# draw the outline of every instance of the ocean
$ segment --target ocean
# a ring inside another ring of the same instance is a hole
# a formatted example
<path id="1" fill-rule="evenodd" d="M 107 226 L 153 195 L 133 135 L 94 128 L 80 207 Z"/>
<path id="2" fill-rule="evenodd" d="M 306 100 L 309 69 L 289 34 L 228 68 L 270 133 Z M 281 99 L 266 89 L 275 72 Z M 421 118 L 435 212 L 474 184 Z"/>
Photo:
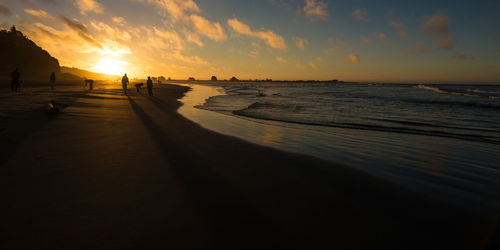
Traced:
<path id="1" fill-rule="evenodd" d="M 420 192 L 470 208 L 490 209 L 494 211 L 500 209 L 500 85 L 471 85 L 445 84 L 439 85 L 409 84 L 379 84 L 296 82 L 220 82 L 204 84 L 188 84 L 194 89 L 181 100 L 185 105 L 179 110 L 181 114 L 207 128 L 223 134 L 234 136 L 258 144 L 292 152 L 306 154 L 358 169 Z"/>

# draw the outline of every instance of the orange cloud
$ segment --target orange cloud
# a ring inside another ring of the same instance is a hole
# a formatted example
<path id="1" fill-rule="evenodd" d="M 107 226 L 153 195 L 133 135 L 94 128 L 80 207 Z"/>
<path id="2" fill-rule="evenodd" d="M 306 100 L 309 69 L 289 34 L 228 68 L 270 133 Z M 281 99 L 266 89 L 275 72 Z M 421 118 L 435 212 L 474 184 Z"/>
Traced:
<path id="1" fill-rule="evenodd" d="M 328 40 L 329 48 L 323 51 L 325 54 L 329 54 L 330 55 L 335 53 L 336 51 L 341 49 L 347 46 L 348 45 L 344 42 L 338 39 L 336 39 L 332 37 L 331 36 Z"/>
<path id="2" fill-rule="evenodd" d="M 93 0 L 77 0 L 76 5 L 79 9 L 81 14 L 84 15 L 89 12 L 102 13 L 104 12 L 104 9 L 97 1 Z"/>
<path id="3" fill-rule="evenodd" d="M 195 44 L 200 47 L 203 47 L 204 45 L 204 44 L 201 40 L 200 36 L 198 34 L 189 32 L 188 31 L 184 31 L 184 36 L 187 41 Z"/>
<path id="4" fill-rule="evenodd" d="M 454 41 L 455 43 L 455 38 L 453 35 L 449 34 L 447 34 L 447 35 L 440 38 L 436 41 L 436 46 L 441 49 L 445 49 L 449 50 L 453 49 Z"/>
<path id="5" fill-rule="evenodd" d="M 311 19 L 319 19 L 326 20 L 329 16 L 328 6 L 325 2 L 314 0 L 306 0 L 306 4 L 304 8 L 303 9 L 305 16 Z"/>
<path id="6" fill-rule="evenodd" d="M 253 31 L 248 25 L 243 23 L 236 18 L 228 19 L 228 25 L 236 32 L 240 34 L 246 35 L 260 39 L 265 41 L 270 47 L 278 49 L 286 50 L 287 46 L 285 40 L 280 36 L 269 30 L 265 31 Z"/>
<path id="7" fill-rule="evenodd" d="M 112 22 L 117 24 L 121 25 L 125 24 L 125 19 L 122 17 L 112 17 Z"/>
<path id="8" fill-rule="evenodd" d="M 213 23 L 202 17 L 198 15 L 192 15 L 191 14 L 190 19 L 193 24 L 194 29 L 200 34 L 205 36 L 215 41 L 222 41 L 226 40 L 227 37 L 223 29 L 219 23 Z"/>
<path id="9" fill-rule="evenodd" d="M 381 33 L 375 33 L 377 40 L 382 43 L 387 47 L 393 47 L 391 46 L 395 45 L 390 42 L 388 40 L 385 34 Z"/>
<path id="10" fill-rule="evenodd" d="M 407 36 L 406 28 L 404 24 L 401 22 L 392 21 L 392 25 L 398 32 L 399 36 L 401 39 L 405 39 Z"/>
<path id="11" fill-rule="evenodd" d="M 281 57 L 276 57 L 276 61 L 282 64 L 286 64 L 288 61 L 285 59 Z"/>
<path id="12" fill-rule="evenodd" d="M 471 56 L 469 56 L 467 55 L 459 52 L 454 52 L 456 53 L 453 53 L 452 57 L 459 60 L 470 60 L 475 58 Z"/>
<path id="13" fill-rule="evenodd" d="M 368 15 L 368 11 L 365 9 L 357 9 L 353 11 L 352 14 L 357 20 L 362 21 L 368 22 L 369 20 Z"/>
<path id="14" fill-rule="evenodd" d="M 373 45 L 373 40 L 368 39 L 368 38 L 363 35 L 361 35 L 360 38 L 362 43 L 369 45 Z"/>
<path id="15" fill-rule="evenodd" d="M 301 50 L 303 51 L 308 44 L 309 43 L 308 40 L 302 38 L 296 37 L 294 38 L 296 46 Z"/>
<path id="16" fill-rule="evenodd" d="M 413 54 L 413 52 L 405 48 L 404 49 L 403 47 L 402 52 L 404 55 L 409 55 Z"/>
<path id="17" fill-rule="evenodd" d="M 427 35 L 436 37 L 436 46 L 437 48 L 450 50 L 454 47 L 455 37 L 449 33 L 448 26 L 451 21 L 451 17 L 435 14 L 427 17 L 425 21 L 421 27 L 422 31 Z"/>
<path id="18" fill-rule="evenodd" d="M 438 14 L 434 14 L 434 15 L 426 17 L 424 24 L 422 24 L 421 29 L 426 33 L 430 35 L 439 35 L 448 34 L 448 25 L 451 21 L 450 17 L 444 16 Z"/>
<path id="19" fill-rule="evenodd" d="M 318 67 L 316 63 L 312 62 L 310 62 L 309 65 L 311 68 L 312 69 L 317 69 Z"/>
<path id="20" fill-rule="evenodd" d="M 46 12 L 40 9 L 39 10 L 29 9 L 25 9 L 24 12 L 32 16 L 37 18 L 54 19 L 53 17 Z"/>
<path id="21" fill-rule="evenodd" d="M 296 60 L 295 62 L 296 68 L 301 70 L 305 70 L 305 67 L 300 61 Z"/>
<path id="22" fill-rule="evenodd" d="M 416 42 L 414 45 L 416 50 L 419 52 L 423 53 L 427 53 L 430 52 L 431 48 L 430 48 L 424 44 L 419 42 Z"/>
<path id="23" fill-rule="evenodd" d="M 93 38 L 90 34 L 86 26 L 74 20 L 71 20 L 64 16 L 61 16 L 61 18 L 66 25 L 71 29 L 77 33 L 82 39 L 86 41 L 90 44 L 99 48 L 102 48 L 102 45 Z"/>
<path id="24" fill-rule="evenodd" d="M 159 12 L 163 15 L 168 13 L 174 20 L 178 20 L 186 18 L 188 12 L 200 13 L 200 10 L 197 4 L 192 0 L 136 0 L 137 2 L 154 4 L 160 8 L 164 12 Z"/>
<path id="25" fill-rule="evenodd" d="M 350 53 L 349 55 L 349 59 L 352 64 L 360 64 L 360 56 L 356 54 Z"/>
<path id="26" fill-rule="evenodd" d="M 223 41 L 227 39 L 227 37 L 220 23 L 212 22 L 197 14 L 201 12 L 201 11 L 197 4 L 192 0 L 134 0 L 139 2 L 153 4 L 159 7 L 161 10 L 160 14 L 163 15 L 168 14 L 174 21 L 189 24 L 197 33 L 215 41 Z M 198 36 L 189 36 L 190 42 L 194 42 L 199 45 L 202 43 Z"/>

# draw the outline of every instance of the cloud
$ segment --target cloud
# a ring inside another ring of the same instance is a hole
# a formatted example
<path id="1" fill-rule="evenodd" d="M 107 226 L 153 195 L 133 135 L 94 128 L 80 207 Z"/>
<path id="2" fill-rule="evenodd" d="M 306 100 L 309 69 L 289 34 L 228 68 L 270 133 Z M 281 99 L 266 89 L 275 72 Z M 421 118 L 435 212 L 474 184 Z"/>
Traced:
<path id="1" fill-rule="evenodd" d="M 263 31 L 253 31 L 248 25 L 243 23 L 236 18 L 227 20 L 229 26 L 236 32 L 240 34 L 246 35 L 260 39 L 265 41 L 270 47 L 278 49 L 286 50 L 287 46 L 285 40 L 280 36 L 269 30 Z"/>
<path id="2" fill-rule="evenodd" d="M 305 67 L 300 61 L 296 60 L 295 62 L 296 68 L 301 70 L 305 70 Z"/>
<path id="3" fill-rule="evenodd" d="M 352 64 L 360 64 L 360 56 L 356 54 L 350 53 L 349 55 L 349 59 Z"/>
<path id="4" fill-rule="evenodd" d="M 160 8 L 163 12 L 160 13 L 163 15 L 168 14 L 175 20 L 179 20 L 186 17 L 188 12 L 193 13 L 199 13 L 200 10 L 197 4 L 192 0 L 136 0 L 137 2 L 154 4 Z"/>
<path id="5" fill-rule="evenodd" d="M 93 0 L 77 0 L 76 5 L 79 9 L 81 14 L 84 15 L 89 12 L 102 13 L 104 12 L 104 9 L 97 1 Z"/>
<path id="6" fill-rule="evenodd" d="M 163 52 L 166 50 L 170 51 L 167 56 L 186 63 L 193 64 L 207 65 L 209 63 L 201 58 L 197 56 L 188 56 L 183 54 L 182 52 L 184 49 L 184 41 L 180 35 L 176 31 L 172 30 L 167 30 L 155 27 L 150 28 L 143 26 L 140 28 L 146 33 L 147 41 L 143 43 L 143 47 L 148 50 L 153 50 L 152 53 L 157 53 L 157 51 Z"/>
<path id="7" fill-rule="evenodd" d="M 204 45 L 204 44 L 201 40 L 199 35 L 195 33 L 187 32 L 188 31 L 184 32 L 184 36 L 187 41 L 195 44 L 199 46 L 199 47 L 203 47 Z"/>
<path id="8" fill-rule="evenodd" d="M 310 62 L 309 65 L 311 68 L 311 69 L 315 69 L 314 70 L 318 68 L 317 64 L 313 62 Z"/>
<path id="9" fill-rule="evenodd" d="M 368 38 L 363 35 L 361 35 L 360 38 L 362 43 L 369 45 L 373 45 L 373 40 L 368 39 Z"/>
<path id="10" fill-rule="evenodd" d="M 430 52 L 431 48 L 422 43 L 418 42 L 417 41 L 414 45 L 416 50 L 421 53 L 426 53 Z"/>
<path id="11" fill-rule="evenodd" d="M 352 14 L 357 20 L 367 22 L 369 21 L 368 15 L 368 11 L 365 9 L 357 9 L 353 11 Z"/>
<path id="12" fill-rule="evenodd" d="M 54 19 L 53 17 L 46 12 L 40 9 L 38 10 L 29 9 L 25 9 L 24 12 L 34 17 L 39 18 L 50 19 Z"/>
<path id="13" fill-rule="evenodd" d="M 125 19 L 122 17 L 112 17 L 112 22 L 117 24 L 121 25 L 125 24 Z"/>
<path id="14" fill-rule="evenodd" d="M 441 49 L 452 50 L 455 41 L 455 37 L 453 35 L 449 34 L 446 34 L 448 35 L 442 37 L 437 40 L 436 45 L 437 47 Z"/>
<path id="15" fill-rule="evenodd" d="M 4 3 L 0 2 L 0 13 L 1 15 L 10 16 L 12 13 L 8 5 Z"/>
<path id="16" fill-rule="evenodd" d="M 434 15 L 426 17 L 425 20 L 424 24 L 422 24 L 421 28 L 426 34 L 431 35 L 443 35 L 448 34 L 448 25 L 451 21 L 450 17 L 444 16 L 438 14 L 434 14 Z"/>
<path id="17" fill-rule="evenodd" d="M 227 37 L 223 29 L 219 23 L 215 23 L 211 22 L 204 18 L 198 15 L 191 15 L 190 18 L 194 28 L 198 33 L 207 37 L 215 41 L 222 41 L 226 40 Z"/>
<path id="18" fill-rule="evenodd" d="M 308 44 L 309 43 L 308 40 L 297 37 L 294 38 L 295 42 L 295 43 L 298 48 L 303 51 Z"/>
<path id="19" fill-rule="evenodd" d="M 403 48 L 402 51 L 403 54 L 406 55 L 411 55 L 414 53 L 412 51 L 405 48 Z"/>
<path id="20" fill-rule="evenodd" d="M 131 40 L 131 36 L 128 32 L 116 27 L 115 28 L 105 23 L 101 22 L 91 22 L 91 26 L 102 34 L 109 38 L 123 42 L 127 42 Z"/>
<path id="21" fill-rule="evenodd" d="M 435 14 L 425 18 L 425 22 L 422 24 L 421 29 L 424 33 L 428 35 L 436 38 L 436 46 L 437 48 L 450 50 L 454 47 L 455 37 L 449 33 L 448 25 L 451 21 L 451 17 Z"/>
<path id="22" fill-rule="evenodd" d="M 158 49 L 168 49 L 175 52 L 184 50 L 184 41 L 178 33 L 174 31 L 166 30 L 155 27 L 151 29 L 143 26 L 142 29 L 146 32 L 148 39 L 148 46 Z"/>
<path id="23" fill-rule="evenodd" d="M 306 0 L 306 4 L 304 8 L 303 9 L 304 15 L 312 20 L 318 19 L 325 20 L 329 17 L 328 4 L 319 0 Z"/>
<path id="24" fill-rule="evenodd" d="M 192 64 L 198 64 L 207 65 L 208 63 L 208 62 L 201 58 L 197 56 L 187 56 L 178 51 L 173 54 L 173 58 L 174 57 L 184 62 Z"/>
<path id="25" fill-rule="evenodd" d="M 28 6 L 32 9 L 40 9 L 40 7 L 32 0 L 18 0 L 18 1 L 23 3 L 24 4 Z"/>
<path id="26" fill-rule="evenodd" d="M 375 33 L 376 38 L 379 42 L 383 43 L 386 47 L 393 47 L 394 44 L 388 41 L 388 40 L 385 34 L 381 33 Z"/>
<path id="27" fill-rule="evenodd" d="M 454 53 L 453 53 L 452 57 L 459 60 L 470 60 L 474 59 L 474 57 L 463 54 L 463 53 L 456 52 Z"/>
<path id="28" fill-rule="evenodd" d="M 317 59 L 316 57 L 316 62 L 317 60 L 320 64 L 321 63 L 323 62 L 323 58 L 322 57 L 318 57 Z"/>
<path id="29" fill-rule="evenodd" d="M 192 27 L 197 33 L 215 41 L 223 41 L 227 39 L 227 36 L 225 32 L 220 23 L 212 22 L 201 16 L 199 14 L 201 11 L 198 5 L 192 0 L 134 0 L 138 2 L 153 4 L 160 8 L 161 10 L 160 14 L 163 16 L 169 15 L 174 21 L 191 25 Z M 198 39 L 197 43 L 202 42 Z"/>
<path id="30" fill-rule="evenodd" d="M 101 48 L 102 48 L 102 45 L 93 38 L 90 34 L 86 26 L 85 26 L 77 21 L 71 20 L 64 16 L 60 16 L 61 20 L 71 29 L 74 31 L 76 31 L 79 36 L 90 44 L 96 47 Z"/>
<path id="31" fill-rule="evenodd" d="M 278 56 L 277 58 L 276 56 L 276 61 L 282 64 L 285 64 L 289 62 L 287 60 L 283 58 Z"/>
<path id="32" fill-rule="evenodd" d="M 325 50 L 324 49 L 324 53 L 329 55 L 333 54 L 338 50 L 342 49 L 343 48 L 348 45 L 346 43 L 338 39 L 336 39 L 332 37 L 331 36 L 328 40 L 329 48 Z"/>
<path id="33" fill-rule="evenodd" d="M 399 36 L 401 39 L 405 39 L 407 36 L 406 28 L 404 24 L 402 22 L 392 21 L 392 25 L 398 32 Z"/>

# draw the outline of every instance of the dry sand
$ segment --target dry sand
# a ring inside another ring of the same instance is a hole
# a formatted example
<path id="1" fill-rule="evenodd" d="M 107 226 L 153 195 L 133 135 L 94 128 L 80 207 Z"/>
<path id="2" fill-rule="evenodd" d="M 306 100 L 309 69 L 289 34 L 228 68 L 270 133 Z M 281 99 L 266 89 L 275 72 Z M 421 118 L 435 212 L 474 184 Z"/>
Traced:
<path id="1" fill-rule="evenodd" d="M 181 104 L 177 101 L 189 88 L 173 85 L 161 86 L 152 98 L 131 91 L 127 96 L 115 85 L 91 91 L 82 91 L 76 88 L 58 92 L 55 100 L 70 105 L 54 118 L 48 118 L 40 109 L 50 96 L 25 96 L 23 106 L 33 102 L 34 107 L 6 112 L 10 97 L 1 100 L 2 114 L 2 158 L 0 162 L 0 192 L 1 196 L 0 249 L 269 249 L 481 249 L 498 247 L 491 239 L 498 235 L 498 214 L 484 214 L 479 211 L 468 211 L 424 197 L 402 188 L 349 168 L 303 155 L 293 154 L 255 145 L 207 130 L 179 115 L 176 111 Z"/>

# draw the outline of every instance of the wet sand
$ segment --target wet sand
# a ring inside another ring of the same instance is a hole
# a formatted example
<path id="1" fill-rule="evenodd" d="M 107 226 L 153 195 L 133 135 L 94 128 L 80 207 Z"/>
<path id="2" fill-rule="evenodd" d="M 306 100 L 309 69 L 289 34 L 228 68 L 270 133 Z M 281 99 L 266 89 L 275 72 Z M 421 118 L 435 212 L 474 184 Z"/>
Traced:
<path id="1" fill-rule="evenodd" d="M 498 247 L 491 239 L 498 238 L 498 214 L 469 211 L 428 198 L 347 167 L 302 155 L 288 153 L 256 145 L 204 129 L 178 114 L 179 100 L 189 88 L 167 84 L 155 90 L 154 98 L 132 91 L 126 96 L 120 89 L 105 89 L 69 94 L 63 99 L 69 105 L 57 117 L 48 119 L 33 109 L 31 119 L 44 122 L 32 123 L 30 130 L 0 162 L 0 185 L 2 222 L 0 226 L 0 249 L 7 249 L 268 249 L 485 249 Z M 1 137 L 11 135 L 8 126 Z"/>

